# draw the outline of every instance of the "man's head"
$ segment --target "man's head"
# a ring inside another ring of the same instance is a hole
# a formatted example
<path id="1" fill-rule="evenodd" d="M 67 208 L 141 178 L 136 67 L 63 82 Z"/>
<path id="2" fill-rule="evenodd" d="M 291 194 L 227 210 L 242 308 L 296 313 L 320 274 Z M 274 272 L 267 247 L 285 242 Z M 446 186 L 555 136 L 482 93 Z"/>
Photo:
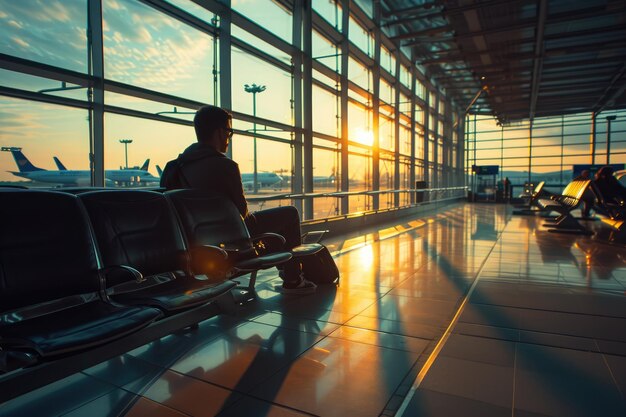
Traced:
<path id="1" fill-rule="evenodd" d="M 200 108 L 196 113 L 194 120 L 194 126 L 198 142 L 208 144 L 218 151 L 223 153 L 227 151 L 229 139 L 232 135 L 232 115 L 219 107 L 207 105 Z"/>
<path id="2" fill-rule="evenodd" d="M 588 170 L 582 170 L 580 176 L 583 178 L 590 178 L 590 171 Z"/>

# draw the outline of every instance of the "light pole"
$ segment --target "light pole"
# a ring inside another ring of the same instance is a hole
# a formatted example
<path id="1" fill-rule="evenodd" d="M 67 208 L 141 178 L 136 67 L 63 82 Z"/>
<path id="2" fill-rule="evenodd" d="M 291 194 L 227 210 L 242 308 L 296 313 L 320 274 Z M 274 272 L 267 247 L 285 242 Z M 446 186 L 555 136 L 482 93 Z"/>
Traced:
<path id="1" fill-rule="evenodd" d="M 606 165 L 610 165 L 610 155 L 611 135 L 611 122 L 615 120 L 617 116 L 613 115 L 612 116 L 608 116 L 606 117 L 607 123 L 607 137 L 606 158 Z"/>
<path id="2" fill-rule="evenodd" d="M 134 141 L 131 139 L 122 139 L 118 141 L 123 144 L 124 144 L 125 150 L 125 166 L 127 170 L 128 168 L 128 151 L 127 153 L 128 148 L 128 144 L 132 143 Z"/>
<path id="3" fill-rule="evenodd" d="M 253 97 L 253 118 L 254 116 L 253 129 L 254 134 L 253 143 L 253 193 L 256 194 L 258 193 L 258 187 L 257 164 L 257 149 L 256 126 L 256 94 L 262 92 L 266 90 L 266 86 L 253 84 L 250 85 L 246 84 L 244 86 L 244 90 L 249 93 L 252 93 Z"/>

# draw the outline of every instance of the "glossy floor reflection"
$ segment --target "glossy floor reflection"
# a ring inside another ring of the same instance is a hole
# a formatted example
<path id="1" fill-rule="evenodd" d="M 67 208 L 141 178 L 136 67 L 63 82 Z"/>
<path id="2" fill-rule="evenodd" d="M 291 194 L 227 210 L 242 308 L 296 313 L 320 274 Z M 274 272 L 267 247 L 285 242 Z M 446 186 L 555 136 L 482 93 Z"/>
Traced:
<path id="1" fill-rule="evenodd" d="M 246 306 L 237 316 L 219 316 L 201 323 L 198 329 L 178 332 L 0 406 L 0 416 L 312 416 L 456 416 L 596 416 L 626 415 L 623 396 L 626 392 L 626 246 L 606 244 L 586 236 L 552 234 L 543 229 L 539 218 L 511 216 L 507 206 L 461 204 L 420 219 L 368 231 L 328 243 L 335 254 L 342 278 L 340 287 L 321 287 L 315 296 L 283 296 L 274 289 L 279 282 L 274 271 L 264 272 L 257 281 L 259 300 Z M 417 387 L 414 382 L 422 369 L 427 370 Z"/>

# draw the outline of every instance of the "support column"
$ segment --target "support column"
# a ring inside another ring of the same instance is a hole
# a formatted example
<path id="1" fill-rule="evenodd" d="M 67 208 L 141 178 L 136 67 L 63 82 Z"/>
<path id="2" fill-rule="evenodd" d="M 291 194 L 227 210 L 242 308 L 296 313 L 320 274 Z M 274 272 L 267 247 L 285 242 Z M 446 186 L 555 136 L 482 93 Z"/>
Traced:
<path id="1" fill-rule="evenodd" d="M 591 160 L 591 164 L 595 166 L 596 149 L 596 145 L 597 141 L 596 136 L 596 125 L 597 113 L 592 111 L 591 118 L 592 116 L 591 125 L 590 150 Z"/>
<path id="2" fill-rule="evenodd" d="M 400 142 L 400 83 L 399 77 L 401 68 L 400 55 L 397 49 L 394 53 L 396 56 L 396 63 L 395 72 L 396 76 L 395 89 L 395 95 L 394 99 L 395 103 L 394 119 L 395 117 L 394 132 L 395 141 L 394 146 L 395 151 L 394 154 L 394 178 L 393 182 L 395 191 L 400 188 L 400 151 L 399 153 Z M 400 207 L 400 193 L 393 193 L 393 207 Z"/>
<path id="3" fill-rule="evenodd" d="M 374 65 L 372 69 L 373 84 L 372 99 L 372 114 L 373 120 L 372 127 L 373 131 L 372 160 L 370 160 L 372 176 L 370 189 L 374 191 L 380 190 L 380 76 L 381 72 L 380 67 L 380 60 L 381 38 L 380 24 L 381 10 L 380 3 L 376 2 L 374 6 L 374 20 L 376 28 L 374 31 Z M 372 194 L 372 209 L 377 210 L 380 208 L 380 194 Z"/>
<path id="4" fill-rule="evenodd" d="M 291 192 L 296 194 L 304 192 L 308 193 L 312 192 L 312 181 L 310 173 L 312 162 L 312 109 L 311 105 L 312 75 L 311 50 L 311 14 L 310 5 L 303 0 L 296 0 L 294 4 L 293 17 L 292 43 L 301 52 L 297 53 L 292 57 L 293 63 L 293 87 L 294 95 L 293 99 L 294 123 L 295 132 L 293 136 L 293 157 L 291 173 Z M 302 219 L 313 219 L 313 201 L 297 199 L 292 202 L 301 214 Z M 310 189 L 306 186 L 310 184 Z"/>
<path id="5" fill-rule="evenodd" d="M 349 191 L 348 136 L 348 81 L 349 33 L 349 18 L 350 0 L 341 0 L 342 16 L 341 64 L 341 74 L 340 78 L 341 82 L 340 106 L 341 124 L 341 191 Z M 341 214 L 349 214 L 349 200 L 347 195 L 341 198 Z"/>
<path id="6" fill-rule="evenodd" d="M 440 134 L 439 129 L 439 114 L 438 110 L 439 106 L 439 95 L 438 91 L 435 91 L 435 103 L 429 103 L 429 105 L 434 104 L 432 111 L 434 116 L 433 125 L 435 126 L 430 126 L 430 130 L 433 131 L 434 142 L 432 159 L 433 165 L 433 178 L 431 178 L 431 187 L 439 187 L 440 178 L 439 171 L 439 137 Z"/>
<path id="7" fill-rule="evenodd" d="M 89 57 L 94 78 L 92 107 L 90 111 L 91 128 L 90 159 L 91 182 L 92 186 L 105 186 L 106 181 L 105 177 L 104 154 L 105 150 L 104 137 L 104 65 L 102 17 L 102 4 L 101 0 L 89 0 L 88 5 L 88 16 Z"/>
<path id="8" fill-rule="evenodd" d="M 409 188 L 413 189 L 415 187 L 416 177 L 415 169 L 416 155 L 416 136 L 415 132 L 416 124 L 415 116 L 416 102 L 416 91 L 417 77 L 415 68 L 412 64 L 410 68 L 411 76 L 410 115 L 410 158 L 409 181 Z M 415 193 L 411 192 L 409 199 L 410 204 L 415 204 Z M 410 60 L 415 63 L 415 58 L 413 55 Z"/>
<path id="9" fill-rule="evenodd" d="M 424 117 L 424 135 L 423 139 L 424 145 L 424 170 L 423 181 L 429 182 L 429 188 L 433 185 L 430 182 L 430 160 L 431 156 L 429 154 L 430 118 L 430 113 L 431 113 L 429 101 L 430 101 L 430 93 L 426 87 L 424 102 L 425 100 Z"/>
<path id="10" fill-rule="evenodd" d="M 224 8 L 219 13 L 220 22 L 219 33 L 219 64 L 218 68 L 220 91 L 220 101 L 219 106 L 231 112 L 232 108 L 231 61 L 231 15 L 230 0 L 223 0 Z M 229 146 L 226 154 L 229 158 L 232 158 L 232 146 Z"/>

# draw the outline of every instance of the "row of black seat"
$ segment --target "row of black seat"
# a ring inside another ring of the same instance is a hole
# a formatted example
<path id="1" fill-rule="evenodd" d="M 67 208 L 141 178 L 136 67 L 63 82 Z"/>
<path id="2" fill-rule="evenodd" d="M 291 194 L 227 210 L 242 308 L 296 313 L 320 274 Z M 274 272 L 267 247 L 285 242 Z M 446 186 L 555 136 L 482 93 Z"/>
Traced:
<path id="1" fill-rule="evenodd" d="M 228 296 L 237 284 L 232 278 L 245 273 L 275 266 L 290 259 L 292 254 L 281 249 L 281 236 L 270 234 L 260 237 L 276 250 L 260 253 L 233 204 L 225 198 L 195 190 L 179 190 L 165 193 L 130 190 L 105 190 L 84 192 L 77 195 L 64 192 L 9 189 L 0 189 L 0 217 L 3 223 L 0 240 L 0 372 L 80 352 L 128 335 L 163 319 Z"/>

